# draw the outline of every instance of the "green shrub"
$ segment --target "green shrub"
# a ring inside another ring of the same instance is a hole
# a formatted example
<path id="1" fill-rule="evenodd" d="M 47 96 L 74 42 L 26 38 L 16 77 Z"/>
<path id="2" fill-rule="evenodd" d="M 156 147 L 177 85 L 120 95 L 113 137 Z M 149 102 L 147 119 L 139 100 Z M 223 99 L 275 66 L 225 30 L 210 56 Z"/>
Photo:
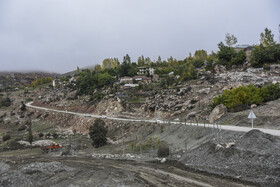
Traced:
<path id="1" fill-rule="evenodd" d="M 53 79 L 52 77 L 43 77 L 45 78 L 40 78 L 36 80 L 31 83 L 31 86 L 35 87 L 45 84 L 52 83 Z"/>
<path id="2" fill-rule="evenodd" d="M 22 131 L 26 129 L 27 127 L 25 125 L 21 125 L 18 129 L 18 131 Z"/>
<path id="3" fill-rule="evenodd" d="M 252 66 L 255 67 L 261 67 L 265 64 L 278 63 L 280 62 L 280 44 L 275 44 L 264 47 L 266 46 L 260 45 L 255 46 L 252 52 L 250 61 L 252 62 Z"/>
<path id="4" fill-rule="evenodd" d="M 96 92 L 96 93 L 92 95 L 90 99 L 91 99 L 91 101 L 95 102 L 99 101 L 104 98 L 105 94 L 104 94 L 100 92 Z"/>
<path id="5" fill-rule="evenodd" d="M 38 136 L 40 137 L 38 138 L 42 138 L 44 135 L 41 131 Z"/>
<path id="6" fill-rule="evenodd" d="M 220 104 L 224 104 L 227 108 L 230 111 L 234 111 L 232 112 L 243 110 L 247 108 L 251 105 L 253 104 L 257 104 L 257 105 L 280 98 L 280 89 L 279 84 L 270 84 L 272 85 L 265 86 L 261 88 L 259 88 L 253 85 L 245 86 L 241 86 L 237 88 L 235 88 L 231 90 L 225 90 L 223 94 L 219 96 L 215 97 L 213 102 L 212 107 L 213 108 Z"/>
<path id="7" fill-rule="evenodd" d="M 33 101 L 33 99 L 32 98 L 28 98 L 24 101 L 27 103 Z"/>
<path id="8" fill-rule="evenodd" d="M 6 98 L 0 98 L 0 106 L 4 106 L 7 107 L 11 105 L 12 103 L 11 99 L 8 97 L 4 97 Z"/>
<path id="9" fill-rule="evenodd" d="M 169 150 L 169 146 L 165 143 L 160 143 L 158 148 L 157 155 L 159 157 L 165 157 L 169 156 L 170 152 Z"/>
<path id="10" fill-rule="evenodd" d="M 193 65 L 197 68 L 202 68 L 200 67 L 204 66 L 204 61 L 199 59 L 200 60 L 195 60 L 193 63 Z"/>
<path id="11" fill-rule="evenodd" d="M 60 136 L 56 133 L 52 133 L 54 134 L 52 135 L 54 139 L 56 139 Z"/>
<path id="12" fill-rule="evenodd" d="M 20 108 L 21 111 L 25 111 L 26 110 L 26 106 L 22 101 Z"/>
<path id="13" fill-rule="evenodd" d="M 90 126 L 89 131 L 90 138 L 92 139 L 92 145 L 97 148 L 102 146 L 106 145 L 107 141 L 107 128 L 105 127 L 105 123 L 104 121 L 100 119 L 96 119 L 94 122 L 94 124 Z"/>
<path id="14" fill-rule="evenodd" d="M 228 67 L 231 67 L 233 65 L 240 65 L 244 63 L 246 59 L 246 56 L 245 51 L 242 50 L 238 52 L 237 53 L 233 47 L 225 46 L 222 42 L 218 44 L 219 50 L 219 52 L 217 54 L 218 59 L 220 64 L 225 65 Z"/>
<path id="15" fill-rule="evenodd" d="M 33 135 L 31 130 L 30 130 L 27 137 L 27 140 L 31 145 L 33 141 Z"/>
<path id="16" fill-rule="evenodd" d="M 7 135 L 4 135 L 2 139 L 3 141 L 4 142 L 11 139 L 11 136 L 9 134 L 5 134 Z"/>

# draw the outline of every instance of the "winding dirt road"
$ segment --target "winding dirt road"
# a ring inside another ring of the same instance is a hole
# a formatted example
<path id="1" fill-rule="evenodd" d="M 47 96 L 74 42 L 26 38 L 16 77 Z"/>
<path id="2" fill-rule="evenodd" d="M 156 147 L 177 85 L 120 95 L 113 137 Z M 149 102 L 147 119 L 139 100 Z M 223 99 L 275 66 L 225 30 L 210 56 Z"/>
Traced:
<path id="1" fill-rule="evenodd" d="M 204 127 L 212 128 L 216 128 L 222 130 L 238 131 L 245 132 L 252 130 L 252 128 L 250 127 L 243 127 L 227 125 L 208 124 L 200 123 L 187 123 L 175 121 L 152 120 L 144 119 L 139 119 L 123 118 L 107 116 L 103 115 L 89 114 L 75 112 L 60 110 L 47 108 L 43 107 L 33 106 L 31 101 L 25 105 L 28 107 L 41 110 L 63 113 L 75 115 L 87 117 L 100 118 L 104 118 L 112 120 L 121 121 L 140 122 L 156 123 L 161 124 L 168 124 L 166 123 L 185 125 L 194 125 Z M 266 133 L 276 136 L 280 136 L 280 130 L 271 129 L 257 128 L 253 128 L 263 132 Z"/>

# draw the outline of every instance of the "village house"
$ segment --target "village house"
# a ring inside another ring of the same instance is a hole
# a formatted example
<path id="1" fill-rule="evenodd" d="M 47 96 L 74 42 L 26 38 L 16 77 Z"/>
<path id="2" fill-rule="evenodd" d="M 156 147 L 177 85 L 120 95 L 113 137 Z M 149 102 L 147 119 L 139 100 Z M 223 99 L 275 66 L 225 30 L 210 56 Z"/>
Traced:
<path id="1" fill-rule="evenodd" d="M 139 86 L 139 84 L 125 84 L 124 87 L 127 88 L 134 88 Z"/>
<path id="2" fill-rule="evenodd" d="M 132 84 L 133 82 L 133 78 L 131 77 L 123 77 L 120 79 L 120 83 Z"/>
<path id="3" fill-rule="evenodd" d="M 134 76 L 133 79 L 134 80 L 137 82 L 151 83 L 152 82 L 152 78 L 151 77 L 141 76 Z"/>
<path id="4" fill-rule="evenodd" d="M 236 45 L 234 48 L 236 52 L 240 52 L 242 50 L 246 51 L 245 52 L 247 61 L 248 61 L 252 51 L 253 48 L 254 47 L 247 44 L 242 44 L 244 45 Z"/>
<path id="5" fill-rule="evenodd" d="M 137 74 L 140 75 L 154 75 L 154 68 L 150 67 L 138 67 L 138 69 Z"/>

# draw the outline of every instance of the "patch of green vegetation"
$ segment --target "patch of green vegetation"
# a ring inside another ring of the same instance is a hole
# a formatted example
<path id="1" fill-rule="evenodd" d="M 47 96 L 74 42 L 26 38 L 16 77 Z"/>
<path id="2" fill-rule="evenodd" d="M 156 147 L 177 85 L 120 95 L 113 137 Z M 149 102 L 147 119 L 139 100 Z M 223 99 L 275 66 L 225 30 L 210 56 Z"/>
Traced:
<path id="1" fill-rule="evenodd" d="M 127 98 L 127 103 L 132 104 L 140 104 L 145 102 L 145 98 L 141 96 L 134 95 L 132 96 Z"/>
<path id="2" fill-rule="evenodd" d="M 33 99 L 31 98 L 26 98 L 25 100 L 25 104 L 26 103 L 33 101 Z"/>
<path id="3" fill-rule="evenodd" d="M 0 151 L 4 151 L 2 150 L 10 145 L 9 144 L 13 141 L 12 139 L 7 141 L 6 141 L 0 144 Z"/>
<path id="4" fill-rule="evenodd" d="M 31 148 L 33 149 L 28 149 L 14 150 L 2 152 L 0 152 L 0 156 L 11 157 L 20 155 L 23 156 L 38 155 L 42 155 L 42 150 L 39 148 Z M 0 149 L 1 151 L 1 147 Z"/>
<path id="5" fill-rule="evenodd" d="M 155 137 L 151 137 L 142 143 L 138 143 L 134 141 L 130 143 L 130 148 L 128 149 L 131 149 L 126 151 L 131 151 L 135 153 L 144 152 L 149 151 L 149 150 L 158 148 L 161 142 L 160 138 L 157 136 L 153 136 Z"/>
<path id="6" fill-rule="evenodd" d="M 246 55 L 244 51 L 242 50 L 238 52 L 236 52 L 236 51 L 233 47 L 227 46 L 224 45 L 223 42 L 218 43 L 219 51 L 217 54 L 218 59 L 220 64 L 225 65 L 228 67 L 231 67 L 233 65 L 239 65 L 244 63 L 246 59 Z"/>
<path id="7" fill-rule="evenodd" d="M 97 102 L 101 100 L 105 97 L 105 94 L 104 94 L 100 92 L 96 92 L 96 93 L 92 95 L 90 99 L 92 100 L 90 101 Z"/>
<path id="8" fill-rule="evenodd" d="M 249 106 L 253 104 L 257 104 L 257 105 L 280 98 L 280 89 L 279 84 L 272 84 L 259 88 L 253 85 L 245 86 L 241 86 L 237 88 L 235 88 L 231 90 L 225 90 L 225 92 L 221 95 L 214 98 L 214 103 L 213 101 L 212 108 L 213 108 L 220 104 L 224 104 L 227 108 L 228 110 L 233 112 L 240 111 L 245 109 Z"/>
<path id="9" fill-rule="evenodd" d="M 33 87 L 36 87 L 41 85 L 50 83 L 54 80 L 53 79 L 52 77 L 43 77 L 45 78 L 41 78 L 36 80 L 31 83 L 32 88 Z"/>
<path id="10" fill-rule="evenodd" d="M 47 122 L 36 121 L 32 122 L 32 130 L 38 133 L 42 132 L 43 133 L 55 133 L 54 124 L 49 123 Z"/>

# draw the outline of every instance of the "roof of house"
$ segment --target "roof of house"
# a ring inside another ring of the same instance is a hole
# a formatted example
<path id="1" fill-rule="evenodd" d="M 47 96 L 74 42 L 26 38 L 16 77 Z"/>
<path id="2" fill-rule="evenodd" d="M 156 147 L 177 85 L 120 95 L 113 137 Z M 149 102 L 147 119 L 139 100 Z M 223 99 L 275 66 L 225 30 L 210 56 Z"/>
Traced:
<path id="1" fill-rule="evenodd" d="M 147 80 L 151 80 L 151 77 L 141 76 L 134 76 L 133 79 L 138 79 Z"/>
<path id="2" fill-rule="evenodd" d="M 126 84 L 123 86 L 128 87 L 138 87 L 140 85 L 138 84 Z"/>
<path id="3" fill-rule="evenodd" d="M 139 69 L 151 68 L 153 67 L 144 66 L 142 67 L 136 67 Z"/>
<path id="4" fill-rule="evenodd" d="M 233 48 L 242 48 L 243 49 L 251 47 L 251 45 L 245 44 L 240 44 L 242 45 L 237 45 Z"/>
<path id="5" fill-rule="evenodd" d="M 132 80 L 132 77 L 121 77 L 121 80 Z"/>

